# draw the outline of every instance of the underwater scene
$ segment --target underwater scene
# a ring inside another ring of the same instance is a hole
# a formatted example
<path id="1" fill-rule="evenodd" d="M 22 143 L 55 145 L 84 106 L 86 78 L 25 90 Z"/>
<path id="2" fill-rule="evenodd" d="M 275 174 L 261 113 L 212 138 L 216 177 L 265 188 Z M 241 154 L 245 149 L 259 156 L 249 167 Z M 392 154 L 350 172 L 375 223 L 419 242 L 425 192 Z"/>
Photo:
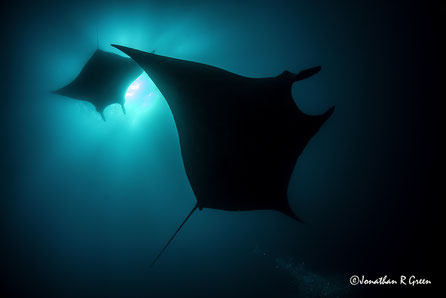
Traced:
<path id="1" fill-rule="evenodd" d="M 436 104 L 431 9 L 411 2 L 353 1 L 28 1 L 7 4 L 2 14 L 2 75 L 3 105 L 1 110 L 0 297 L 370 297 L 421 295 L 426 298 L 435 281 L 433 274 L 432 199 L 438 197 L 434 170 L 437 160 Z M 229 151 L 233 159 L 223 159 Z"/>

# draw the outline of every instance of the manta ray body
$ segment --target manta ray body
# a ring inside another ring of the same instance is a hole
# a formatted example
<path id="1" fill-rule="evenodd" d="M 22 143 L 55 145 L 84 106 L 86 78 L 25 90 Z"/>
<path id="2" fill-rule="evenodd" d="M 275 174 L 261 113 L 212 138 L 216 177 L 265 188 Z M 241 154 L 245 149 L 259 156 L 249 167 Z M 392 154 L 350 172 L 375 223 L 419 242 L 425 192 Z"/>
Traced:
<path id="1" fill-rule="evenodd" d="M 53 92 L 53 93 L 69 97 L 74 99 L 87 101 L 92 103 L 105 121 L 104 110 L 107 106 L 117 103 L 120 104 L 124 113 L 125 94 L 127 89 L 130 85 L 142 72 L 141 68 L 131 59 L 97 49 L 85 65 L 77 77 L 69 84 Z"/>
<path id="2" fill-rule="evenodd" d="M 134 60 L 150 77 L 164 96 L 173 114 L 179 136 L 182 157 L 186 173 L 196 198 L 197 203 L 155 260 L 156 261 L 187 220 L 196 209 L 210 208 L 233 211 L 269 209 L 279 211 L 296 220 L 301 221 L 291 209 L 287 197 L 288 184 L 296 162 L 308 142 L 316 133 L 333 112 L 334 106 L 321 115 L 307 115 L 298 108 L 291 95 L 291 87 L 294 82 L 310 77 L 320 71 L 320 67 L 311 68 L 296 74 L 286 71 L 276 77 L 262 78 L 252 78 L 241 76 L 213 66 L 163 56 L 117 45 L 113 45 Z"/>

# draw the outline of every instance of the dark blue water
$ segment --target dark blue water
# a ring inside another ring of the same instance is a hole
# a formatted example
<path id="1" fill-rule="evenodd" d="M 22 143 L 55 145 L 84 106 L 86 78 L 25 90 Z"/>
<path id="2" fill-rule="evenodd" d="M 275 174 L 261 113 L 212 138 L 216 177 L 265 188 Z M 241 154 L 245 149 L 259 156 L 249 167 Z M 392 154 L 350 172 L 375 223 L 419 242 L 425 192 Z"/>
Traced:
<path id="1" fill-rule="evenodd" d="M 313 3 L 240 1 L 222 2 L 188 1 L 133 2 L 115 1 L 17 4 L 3 12 L 4 46 L 2 128 L 2 290 L 14 297 L 307 297 L 355 295 L 348 281 L 352 274 L 369 274 L 372 278 L 386 274 L 419 273 L 428 279 L 430 264 L 427 256 L 431 243 L 427 229 L 430 225 L 426 207 L 431 196 L 433 152 L 431 126 L 432 81 L 426 76 L 432 68 L 426 11 L 413 5 L 395 3 L 318 1 Z M 126 99 L 127 115 L 123 115 L 119 106 L 110 106 L 105 112 L 107 122 L 102 121 L 92 105 L 48 93 L 72 81 L 96 48 L 119 54 L 109 44 L 119 44 L 168 56 L 210 64 L 242 75 L 254 77 L 276 76 L 284 70 L 297 71 L 322 64 L 322 71 L 316 77 L 294 84 L 292 91 L 297 105 L 307 114 L 318 114 L 335 104 L 336 111 L 309 144 L 299 159 L 290 183 L 289 198 L 293 210 L 308 223 L 303 225 L 273 211 L 229 212 L 205 209 L 193 215 L 153 268 L 149 267 L 153 259 L 194 205 L 195 199 L 183 167 L 176 128 L 168 105 L 147 76 L 142 75 L 140 88 L 152 94 L 150 98 L 135 94 Z"/>

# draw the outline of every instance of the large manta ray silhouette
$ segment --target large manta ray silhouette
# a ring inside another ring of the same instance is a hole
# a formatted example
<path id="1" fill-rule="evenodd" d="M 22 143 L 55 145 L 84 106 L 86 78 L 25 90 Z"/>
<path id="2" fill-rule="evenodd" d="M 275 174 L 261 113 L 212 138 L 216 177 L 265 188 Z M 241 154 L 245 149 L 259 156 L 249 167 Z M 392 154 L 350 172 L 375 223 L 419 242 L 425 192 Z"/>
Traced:
<path id="1" fill-rule="evenodd" d="M 308 115 L 299 110 L 291 96 L 292 83 L 307 78 L 319 72 L 321 67 L 311 68 L 296 74 L 286 71 L 276 77 L 266 78 L 247 78 L 209 65 L 171 58 L 117 45 L 112 45 L 125 53 L 144 69 L 165 97 L 172 112 L 179 135 L 182 156 L 186 173 L 197 200 L 195 206 L 161 251 L 152 264 L 157 260 L 187 220 L 196 209 L 210 208 L 234 211 L 268 209 L 276 210 L 300 221 L 290 208 L 287 197 L 288 184 L 297 159 L 308 142 L 335 110 L 332 106 L 325 114 L 313 116 Z"/>
<path id="2" fill-rule="evenodd" d="M 130 85 L 142 72 L 141 68 L 131 59 L 97 49 L 76 78 L 66 86 L 53 92 L 54 93 L 79 100 L 83 100 L 92 103 L 105 121 L 104 110 L 107 106 L 116 103 L 120 104 L 125 115 L 125 109 L 124 107 L 126 90 Z"/>

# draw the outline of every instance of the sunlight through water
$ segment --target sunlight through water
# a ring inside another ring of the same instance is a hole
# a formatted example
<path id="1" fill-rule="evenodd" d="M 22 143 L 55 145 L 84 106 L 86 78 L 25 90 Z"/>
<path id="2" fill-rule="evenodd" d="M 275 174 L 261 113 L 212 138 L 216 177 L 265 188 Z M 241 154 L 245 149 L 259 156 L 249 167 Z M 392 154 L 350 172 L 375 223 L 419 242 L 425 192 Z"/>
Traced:
<path id="1" fill-rule="evenodd" d="M 125 95 L 125 103 L 124 105 L 126 110 L 127 116 L 132 124 L 138 123 L 140 119 L 149 113 L 154 104 L 159 101 L 162 95 L 156 86 L 146 73 L 144 72 L 127 88 Z M 106 108 L 105 112 L 107 119 L 115 119 L 123 116 L 122 110 L 118 104 L 114 104 Z"/>

